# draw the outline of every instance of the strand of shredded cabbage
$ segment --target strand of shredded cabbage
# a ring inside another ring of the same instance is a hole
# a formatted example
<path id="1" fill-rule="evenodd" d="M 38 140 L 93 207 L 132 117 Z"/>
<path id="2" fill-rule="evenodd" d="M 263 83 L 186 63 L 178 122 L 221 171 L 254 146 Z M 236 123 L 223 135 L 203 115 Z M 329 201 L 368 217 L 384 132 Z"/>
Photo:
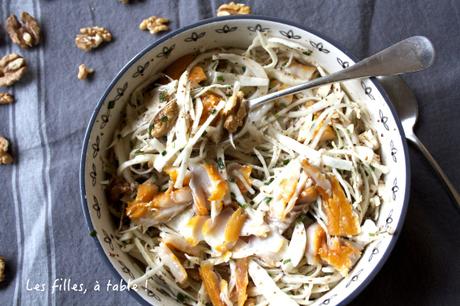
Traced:
<path id="1" fill-rule="evenodd" d="M 305 229 L 315 222 L 325 231 L 329 242 L 328 221 L 321 196 L 308 205 L 296 205 L 297 198 L 303 187 L 313 186 L 314 181 L 301 170 L 300 161 L 305 160 L 337 179 L 361 224 L 361 234 L 346 238 L 361 250 L 369 243 L 384 233 L 373 224 L 379 214 L 379 206 L 384 196 L 383 175 L 387 172 L 378 155 L 379 143 L 366 110 L 350 97 L 342 86 L 337 83 L 302 92 L 263 106 L 249 114 L 245 136 L 235 140 L 227 147 L 216 145 L 226 132 L 221 124 L 212 124 L 232 98 L 241 90 L 247 100 L 303 82 L 326 72 L 312 60 L 311 51 L 305 46 L 287 39 L 258 33 L 248 50 L 222 49 L 210 50 L 195 57 L 177 80 L 169 79 L 167 84 L 155 83 L 163 74 L 153 75 L 132 94 L 126 109 L 126 118 L 114 137 L 109 153 L 117 167 L 116 171 L 109 169 L 111 176 L 121 177 L 134 188 L 146 180 L 151 180 L 162 190 L 167 190 L 173 184 L 177 190 L 183 187 L 187 175 L 195 165 L 205 162 L 217 162 L 220 175 L 228 184 L 230 190 L 223 202 L 224 207 L 236 200 L 248 216 L 241 233 L 248 231 L 257 237 L 258 233 L 275 233 L 287 241 L 286 246 L 267 257 L 267 245 L 261 245 L 262 252 L 247 253 L 237 245 L 227 253 L 221 254 L 205 243 L 200 244 L 204 251 L 200 256 L 183 253 L 181 260 L 182 267 L 191 269 L 209 261 L 223 275 L 229 275 L 228 286 L 221 286 L 220 298 L 227 306 L 234 302 L 231 292 L 235 287 L 234 270 L 236 258 L 250 256 L 249 268 L 250 282 L 247 293 L 255 305 L 275 303 L 309 305 L 333 288 L 344 276 L 335 268 L 323 262 L 311 265 L 305 256 L 299 256 L 291 245 L 306 242 L 293 234 L 299 219 Z M 164 237 L 182 237 L 180 220 L 193 216 L 193 210 L 187 205 L 170 219 L 147 226 L 141 222 L 125 222 L 116 238 L 118 246 L 133 257 L 144 275 L 129 282 L 130 286 L 154 281 L 173 297 L 186 304 L 205 305 L 209 300 L 206 290 L 199 280 L 189 278 L 187 285 L 179 284 L 161 242 Z M 150 134 L 152 118 L 168 102 L 178 103 L 179 111 L 178 119 L 165 137 L 152 138 Z M 292 177 L 298 184 L 281 214 L 287 214 L 287 218 L 276 218 L 278 212 L 271 202 L 279 194 L 281 180 Z M 203 96 L 210 92 L 220 97 L 220 101 L 204 121 Z M 206 83 L 193 85 L 189 79 L 192 68 L 199 64 L 206 73 Z M 168 165 L 177 167 L 177 178 L 172 182 L 163 172 Z M 235 165 L 248 165 L 253 168 L 249 179 L 242 174 Z M 211 203 L 211 215 L 214 222 L 222 212 L 217 203 Z M 322 141 L 327 126 L 333 127 L 334 141 Z M 120 200 L 126 204 L 135 197 L 134 193 Z M 295 267 L 288 262 L 295 258 Z"/>

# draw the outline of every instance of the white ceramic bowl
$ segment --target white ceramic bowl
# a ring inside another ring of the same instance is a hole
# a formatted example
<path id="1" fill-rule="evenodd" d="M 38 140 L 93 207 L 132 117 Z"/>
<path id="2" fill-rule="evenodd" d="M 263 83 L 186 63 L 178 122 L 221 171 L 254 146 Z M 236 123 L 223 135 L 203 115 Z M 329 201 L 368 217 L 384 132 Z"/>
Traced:
<path id="1" fill-rule="evenodd" d="M 311 56 L 327 71 L 334 72 L 344 68 L 354 63 L 354 59 L 334 43 L 313 31 L 287 21 L 259 16 L 235 16 L 205 20 L 183 28 L 161 38 L 134 57 L 116 76 L 99 101 L 86 131 L 82 153 L 80 178 L 82 204 L 90 232 L 96 231 L 95 241 L 102 254 L 117 277 L 121 277 L 126 281 L 142 275 L 142 271 L 135 267 L 131 258 L 120 250 L 113 241 L 116 226 L 113 222 L 108 210 L 103 188 L 100 183 L 103 179 L 101 156 L 111 141 L 115 129 L 120 123 L 120 115 L 131 92 L 149 75 L 162 70 L 181 56 L 203 48 L 207 49 L 225 46 L 246 48 L 255 36 L 257 31 L 268 32 L 272 35 L 287 38 L 307 46 L 313 51 Z M 385 262 L 396 241 L 404 219 L 409 197 L 409 182 L 410 174 L 407 148 L 400 123 L 395 111 L 380 86 L 372 79 L 346 81 L 346 87 L 353 99 L 363 104 L 369 111 L 375 128 L 380 136 L 382 160 L 391 170 L 385 177 L 385 184 L 389 191 L 389 197 L 382 203 L 378 225 L 395 234 L 374 242 L 367 247 L 352 272 L 333 289 L 318 300 L 317 305 L 347 304 L 369 283 Z M 159 283 L 156 287 L 132 291 L 134 295 L 139 301 L 156 305 L 178 305 L 175 297 L 169 297 Z"/>

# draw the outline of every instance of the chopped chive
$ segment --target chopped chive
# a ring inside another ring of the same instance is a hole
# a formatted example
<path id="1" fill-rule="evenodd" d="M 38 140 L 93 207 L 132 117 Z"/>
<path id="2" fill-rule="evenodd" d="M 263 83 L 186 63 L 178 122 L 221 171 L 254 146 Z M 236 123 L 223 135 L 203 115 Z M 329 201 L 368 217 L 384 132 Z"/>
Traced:
<path id="1" fill-rule="evenodd" d="M 161 121 L 163 122 L 167 122 L 168 120 L 168 116 L 164 115 L 166 116 L 161 117 Z"/>
<path id="2" fill-rule="evenodd" d="M 268 205 L 272 200 L 272 197 L 266 197 L 265 200 L 265 201 Z"/>
<path id="3" fill-rule="evenodd" d="M 274 180 L 274 178 L 271 178 L 263 184 L 267 185 L 271 184 Z"/>
<path id="4" fill-rule="evenodd" d="M 148 135 L 151 136 L 151 133 L 153 128 L 153 124 L 150 124 L 148 128 Z"/>
<path id="5" fill-rule="evenodd" d="M 223 82 L 225 81 L 224 77 L 220 75 L 219 77 L 218 75 L 216 79 L 218 80 L 216 81 Z"/>
<path id="6" fill-rule="evenodd" d="M 306 50 L 308 51 L 304 51 L 303 54 L 307 56 L 309 56 L 313 53 L 312 52 L 311 50 Z"/>
<path id="7" fill-rule="evenodd" d="M 302 214 L 298 216 L 295 221 L 296 223 L 300 223 L 304 222 L 307 217 L 306 214 Z"/>
<path id="8" fill-rule="evenodd" d="M 97 233 L 95 230 L 92 231 L 88 234 L 92 237 L 96 237 Z"/>
<path id="9" fill-rule="evenodd" d="M 291 160 L 287 159 L 283 161 L 283 165 L 287 165 L 290 161 Z"/>
<path id="10" fill-rule="evenodd" d="M 202 136 L 206 136 L 207 135 L 207 131 L 204 131 L 202 135 Z"/>
<path id="11" fill-rule="evenodd" d="M 161 155 L 164 156 L 168 153 L 167 152 L 165 149 L 162 153 L 161 151 Z"/>
<path id="12" fill-rule="evenodd" d="M 221 170 L 225 169 L 225 166 L 223 160 L 219 157 L 217 160 L 217 164 L 219 169 Z"/>
<path id="13" fill-rule="evenodd" d="M 160 90 L 159 95 L 160 102 L 164 102 L 167 101 L 168 97 L 168 93 L 167 95 L 166 91 L 161 91 Z"/>
<path id="14" fill-rule="evenodd" d="M 241 208 L 245 209 L 250 205 L 246 204 L 242 204 L 238 203 L 238 204 Z"/>
<path id="15" fill-rule="evenodd" d="M 215 109 L 214 108 L 211 112 L 212 115 L 213 113 L 213 115 L 218 111 Z"/>
<path id="16" fill-rule="evenodd" d="M 291 259 L 286 259 L 281 262 L 284 264 L 286 264 L 291 262 Z"/>
<path id="17" fill-rule="evenodd" d="M 178 302 L 183 303 L 185 301 L 186 297 L 186 296 L 181 293 L 178 293 L 176 297 Z"/>

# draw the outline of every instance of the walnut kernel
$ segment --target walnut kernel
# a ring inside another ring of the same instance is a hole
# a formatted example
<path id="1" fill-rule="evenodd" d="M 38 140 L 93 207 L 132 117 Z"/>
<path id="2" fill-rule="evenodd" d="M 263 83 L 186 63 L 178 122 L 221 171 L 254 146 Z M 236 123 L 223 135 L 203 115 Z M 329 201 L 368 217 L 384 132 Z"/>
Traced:
<path id="1" fill-rule="evenodd" d="M 4 258 L 0 256 L 0 283 L 4 281 L 5 277 L 5 260 Z"/>
<path id="2" fill-rule="evenodd" d="M 93 27 L 80 28 L 80 34 L 77 34 L 75 41 L 76 46 L 80 49 L 84 51 L 89 51 L 100 46 L 104 42 L 109 42 L 112 40 L 112 36 L 110 32 L 106 29 L 102 27 Z"/>
<path id="3" fill-rule="evenodd" d="M 240 127 L 244 125 L 245 119 L 247 115 L 247 109 L 246 100 L 244 100 L 244 94 L 240 90 L 237 94 L 232 96 L 228 101 L 222 112 L 224 116 L 224 128 L 230 133 L 235 133 L 238 129 Z"/>
<path id="4" fill-rule="evenodd" d="M 10 164 L 13 162 L 13 158 L 12 157 L 8 152 L 9 147 L 9 143 L 7 139 L 3 137 L 0 136 L 0 165 L 5 164 Z"/>
<path id="5" fill-rule="evenodd" d="M 179 108 L 176 102 L 174 101 L 165 105 L 155 116 L 153 122 L 150 127 L 150 136 L 157 138 L 164 136 L 171 130 L 175 123 L 177 119 L 179 112 Z"/>
<path id="6" fill-rule="evenodd" d="M 229 2 L 231 3 L 224 4 L 219 7 L 217 12 L 217 16 L 240 15 L 244 15 L 252 13 L 251 12 L 251 8 L 245 4 L 239 3 Z"/>
<path id="7" fill-rule="evenodd" d="M 26 12 L 22 12 L 20 17 L 21 21 L 20 23 L 15 15 L 9 16 L 6 21 L 6 29 L 9 36 L 13 42 L 21 47 L 26 49 L 34 46 L 39 44 L 40 40 L 40 34 L 41 32 L 40 27 L 36 19 L 32 16 Z"/>
<path id="8" fill-rule="evenodd" d="M 165 31 L 169 30 L 169 28 L 167 24 L 170 22 L 167 18 L 152 16 L 146 19 L 145 19 L 140 23 L 139 28 L 141 30 L 149 30 L 150 33 L 153 34 L 163 31 Z"/>
<path id="9" fill-rule="evenodd" d="M 27 66 L 26 62 L 23 57 L 14 53 L 12 53 L 5 56 L 0 59 L 0 87 L 9 86 L 13 84 L 19 80 L 23 75 L 26 72 Z"/>
<path id="10" fill-rule="evenodd" d="M 1 92 L 0 95 L 0 105 L 5 104 L 10 104 L 14 102 L 14 96 L 10 94 L 5 92 Z"/>
<path id="11" fill-rule="evenodd" d="M 78 69 L 78 73 L 77 76 L 79 80 L 84 80 L 88 78 L 88 76 L 94 72 L 95 71 L 84 64 L 80 64 Z"/>

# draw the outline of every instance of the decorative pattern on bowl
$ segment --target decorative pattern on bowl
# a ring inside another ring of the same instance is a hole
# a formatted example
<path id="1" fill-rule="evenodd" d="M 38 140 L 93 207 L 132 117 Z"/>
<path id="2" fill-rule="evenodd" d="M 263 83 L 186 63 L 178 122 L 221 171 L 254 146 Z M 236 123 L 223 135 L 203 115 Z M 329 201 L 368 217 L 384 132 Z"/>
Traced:
<path id="1" fill-rule="evenodd" d="M 255 36 L 258 31 L 293 40 L 310 48 L 309 56 L 327 71 L 332 72 L 345 68 L 354 63 L 353 59 L 329 40 L 302 27 L 279 19 L 256 16 L 231 16 L 205 20 L 172 33 L 160 39 L 141 52 L 124 66 L 109 86 L 97 105 L 86 132 L 82 154 L 80 177 L 82 205 L 88 224 L 89 232 L 94 233 L 96 244 L 117 276 L 127 281 L 140 276 L 144 273 L 134 266 L 131 258 L 120 250 L 113 240 L 116 227 L 107 208 L 107 203 L 101 183 L 103 176 L 101 157 L 112 139 L 113 133 L 121 119 L 121 111 L 127 104 L 130 93 L 151 74 L 161 70 L 181 56 L 198 50 L 226 46 L 246 48 Z M 387 259 L 396 241 L 404 219 L 408 202 L 410 174 L 407 148 L 400 123 L 395 111 L 380 87 L 374 80 L 367 79 L 344 81 L 347 90 L 354 100 L 362 104 L 368 109 L 381 143 L 381 157 L 390 170 L 385 179 L 389 197 L 382 203 L 377 225 L 392 233 L 372 243 L 366 248 L 358 262 L 348 276 L 343 279 L 336 287 L 317 300 L 316 305 L 325 305 L 346 304 L 358 294 L 372 279 Z M 171 297 L 160 281 L 158 286 L 131 291 L 139 301 L 156 305 L 180 305 L 175 296 Z"/>

